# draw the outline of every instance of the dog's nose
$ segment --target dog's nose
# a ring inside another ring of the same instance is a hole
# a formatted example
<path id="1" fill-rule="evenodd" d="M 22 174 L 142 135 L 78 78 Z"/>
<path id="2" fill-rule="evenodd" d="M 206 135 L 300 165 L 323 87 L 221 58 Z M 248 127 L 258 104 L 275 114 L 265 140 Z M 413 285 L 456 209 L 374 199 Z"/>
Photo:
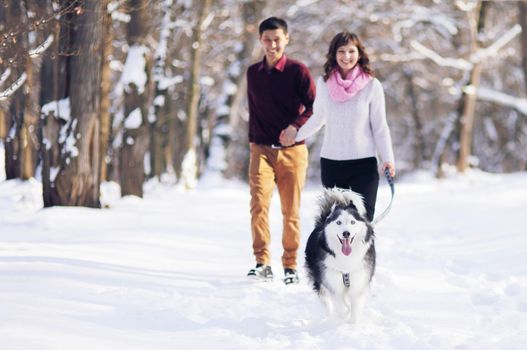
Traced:
<path id="1" fill-rule="evenodd" d="M 345 238 L 349 238 L 350 236 L 350 232 L 346 231 L 343 232 L 343 237 Z"/>

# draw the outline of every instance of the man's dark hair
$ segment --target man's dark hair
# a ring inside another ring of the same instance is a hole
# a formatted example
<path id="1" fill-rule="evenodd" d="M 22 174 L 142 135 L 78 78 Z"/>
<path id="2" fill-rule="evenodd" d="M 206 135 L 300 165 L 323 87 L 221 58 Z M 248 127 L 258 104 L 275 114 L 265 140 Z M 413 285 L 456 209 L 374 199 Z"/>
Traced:
<path id="1" fill-rule="evenodd" d="M 260 36 L 262 35 L 264 31 L 269 30 L 273 30 L 282 29 L 284 33 L 284 34 L 288 34 L 288 30 L 286 21 L 280 18 L 276 17 L 269 17 L 260 23 L 259 28 L 259 32 Z"/>

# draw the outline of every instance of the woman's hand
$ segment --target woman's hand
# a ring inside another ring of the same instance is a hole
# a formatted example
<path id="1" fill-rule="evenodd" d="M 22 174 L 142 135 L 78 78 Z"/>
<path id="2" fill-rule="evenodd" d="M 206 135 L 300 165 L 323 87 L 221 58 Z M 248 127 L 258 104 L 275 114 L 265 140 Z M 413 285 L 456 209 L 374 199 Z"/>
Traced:
<path id="1" fill-rule="evenodd" d="M 384 162 L 382 168 L 383 173 L 388 167 L 390 175 L 393 177 L 395 177 L 395 173 L 396 175 L 394 164 L 390 162 Z"/>

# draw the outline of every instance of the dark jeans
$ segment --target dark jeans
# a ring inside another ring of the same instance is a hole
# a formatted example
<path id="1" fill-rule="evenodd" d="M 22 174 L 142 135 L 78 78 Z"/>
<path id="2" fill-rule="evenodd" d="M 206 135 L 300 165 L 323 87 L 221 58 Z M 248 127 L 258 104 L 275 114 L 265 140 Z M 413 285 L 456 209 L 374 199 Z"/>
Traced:
<path id="1" fill-rule="evenodd" d="M 368 221 L 372 221 L 374 216 L 377 193 L 379 182 L 379 178 L 377 160 L 374 156 L 360 159 L 339 161 L 321 158 L 321 178 L 323 186 L 327 188 L 331 188 L 336 187 L 344 189 L 350 189 L 362 195 L 364 199 L 364 203 L 366 208 Z"/>

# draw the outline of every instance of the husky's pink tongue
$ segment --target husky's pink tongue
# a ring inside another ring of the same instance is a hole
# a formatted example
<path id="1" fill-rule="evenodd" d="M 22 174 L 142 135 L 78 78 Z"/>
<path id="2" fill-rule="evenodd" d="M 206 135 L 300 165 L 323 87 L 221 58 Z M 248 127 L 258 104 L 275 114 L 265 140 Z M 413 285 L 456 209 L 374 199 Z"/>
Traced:
<path id="1" fill-rule="evenodd" d="M 347 238 L 343 240 L 342 241 L 342 253 L 347 256 L 351 254 L 352 249 L 350 244 L 350 240 L 351 239 Z"/>

